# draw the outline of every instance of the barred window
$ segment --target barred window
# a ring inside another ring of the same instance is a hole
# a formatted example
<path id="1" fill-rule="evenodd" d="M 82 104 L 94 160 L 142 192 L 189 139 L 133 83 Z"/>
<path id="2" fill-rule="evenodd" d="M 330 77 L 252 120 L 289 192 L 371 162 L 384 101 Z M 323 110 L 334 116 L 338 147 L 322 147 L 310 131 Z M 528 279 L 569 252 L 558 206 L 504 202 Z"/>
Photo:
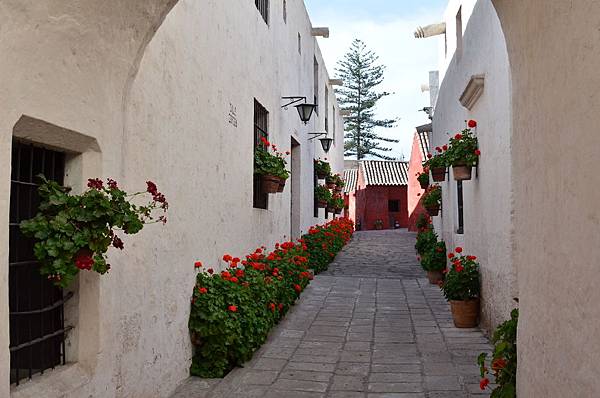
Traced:
<path id="1" fill-rule="evenodd" d="M 255 0 L 255 3 L 257 8 L 265 22 L 268 24 L 269 20 L 269 0 Z"/>
<path id="2" fill-rule="evenodd" d="M 260 138 L 268 139 L 268 112 L 258 101 L 254 100 L 254 150 L 259 147 L 265 147 Z M 253 191 L 253 208 L 266 209 L 268 208 L 268 194 L 264 193 L 262 188 L 261 179 L 259 175 L 254 174 Z"/>

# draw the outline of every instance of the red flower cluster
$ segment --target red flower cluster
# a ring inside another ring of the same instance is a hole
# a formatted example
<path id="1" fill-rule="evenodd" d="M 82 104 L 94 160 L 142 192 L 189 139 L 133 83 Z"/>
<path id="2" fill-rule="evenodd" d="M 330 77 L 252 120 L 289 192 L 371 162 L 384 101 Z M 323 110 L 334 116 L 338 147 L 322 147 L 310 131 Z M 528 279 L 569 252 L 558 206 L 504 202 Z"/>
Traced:
<path id="1" fill-rule="evenodd" d="M 160 207 L 167 211 L 168 208 L 168 203 L 166 200 L 165 195 L 160 192 L 159 192 L 155 183 L 151 181 L 146 181 L 147 187 L 147 192 L 151 194 L 154 202 L 156 203 L 160 203 Z M 166 222 L 166 219 L 165 221 L 162 222 Z"/>
<path id="2" fill-rule="evenodd" d="M 77 256 L 75 260 L 75 264 L 78 269 L 83 270 L 91 270 L 94 263 L 94 261 L 91 254 L 87 253 L 82 253 Z"/>
<path id="3" fill-rule="evenodd" d="M 93 178 L 95 179 L 88 179 L 88 184 L 86 185 L 90 188 L 94 189 L 99 190 L 103 189 L 103 181 L 97 178 Z"/>

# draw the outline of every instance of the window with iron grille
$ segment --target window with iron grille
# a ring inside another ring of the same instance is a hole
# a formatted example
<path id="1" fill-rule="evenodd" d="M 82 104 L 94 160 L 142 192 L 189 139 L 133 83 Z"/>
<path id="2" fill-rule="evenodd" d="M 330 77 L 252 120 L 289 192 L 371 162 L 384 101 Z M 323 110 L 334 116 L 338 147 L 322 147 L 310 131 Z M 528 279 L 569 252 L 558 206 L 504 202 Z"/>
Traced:
<path id="1" fill-rule="evenodd" d="M 319 212 L 318 201 L 316 196 L 314 192 L 316 187 L 319 185 L 318 178 L 316 171 L 314 171 L 313 180 L 313 198 L 314 208 L 313 213 L 314 217 L 318 217 L 319 216 Z"/>
<path id="2" fill-rule="evenodd" d="M 325 122 L 325 131 L 329 133 L 329 114 L 328 116 L 329 110 L 329 90 L 327 86 L 325 86 L 325 97 L 324 102 L 325 106 L 324 108 L 325 110 L 324 114 Z"/>
<path id="3" fill-rule="evenodd" d="M 265 147 L 260 138 L 268 139 L 268 112 L 258 101 L 254 100 L 254 150 L 259 147 Z M 253 191 L 253 208 L 266 209 L 268 208 L 268 194 L 264 193 L 262 187 L 261 179 L 259 175 L 254 174 Z"/>
<path id="4" fill-rule="evenodd" d="M 269 0 L 255 0 L 255 3 L 257 8 L 265 22 L 268 24 L 269 18 Z"/>
<path id="5" fill-rule="evenodd" d="M 314 59 L 313 71 L 314 87 L 314 104 L 318 106 L 319 92 L 319 64 L 315 56 Z M 315 113 L 318 114 L 318 107 L 315 108 Z"/>
<path id="6" fill-rule="evenodd" d="M 40 265 L 34 257 L 33 248 L 34 242 L 21 233 L 19 225 L 21 221 L 31 218 L 37 213 L 39 203 L 37 174 L 43 174 L 48 179 L 63 184 L 65 161 L 65 154 L 14 140 L 12 148 L 9 237 L 9 273 L 10 383 L 18 383 L 23 379 L 65 363 L 65 334 L 68 328 L 65 328 L 63 304 L 73 293 L 65 295 L 61 289 L 55 286 L 39 272 Z"/>
<path id="7" fill-rule="evenodd" d="M 458 217 L 458 221 L 457 234 L 464 234 L 464 211 L 463 194 L 463 190 L 462 181 L 457 181 L 457 203 Z"/>

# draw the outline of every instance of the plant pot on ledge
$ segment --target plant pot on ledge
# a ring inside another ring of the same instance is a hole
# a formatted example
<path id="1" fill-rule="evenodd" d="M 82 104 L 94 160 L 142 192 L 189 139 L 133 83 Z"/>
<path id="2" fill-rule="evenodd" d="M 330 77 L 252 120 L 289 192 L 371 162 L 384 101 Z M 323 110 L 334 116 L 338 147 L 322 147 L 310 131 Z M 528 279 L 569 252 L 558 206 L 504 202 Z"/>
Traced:
<path id="1" fill-rule="evenodd" d="M 460 165 L 455 165 L 451 167 L 453 168 L 453 174 L 454 178 L 456 181 L 460 181 L 471 180 L 472 176 L 472 166 Z"/>
<path id="2" fill-rule="evenodd" d="M 437 182 L 441 182 L 445 181 L 446 173 L 446 168 L 444 167 L 436 167 L 438 168 L 433 168 L 431 169 L 432 177 L 433 181 Z"/>
<path id="3" fill-rule="evenodd" d="M 279 189 L 280 183 L 280 178 L 276 176 L 272 175 L 263 175 L 259 178 L 261 178 L 261 185 L 263 193 L 270 194 L 277 193 Z"/>
<path id="4" fill-rule="evenodd" d="M 317 178 L 321 180 L 325 179 L 328 175 L 328 173 L 324 172 L 316 171 Z"/>
<path id="5" fill-rule="evenodd" d="M 427 275 L 430 283 L 433 284 L 437 285 L 444 280 L 444 275 L 443 271 L 427 271 Z"/>
<path id="6" fill-rule="evenodd" d="M 286 183 L 287 180 L 283 178 L 279 178 L 279 184 L 278 191 L 276 192 L 280 193 L 284 191 Z"/>
<path id="7" fill-rule="evenodd" d="M 433 217 L 434 216 L 439 216 L 440 206 L 436 206 L 434 207 L 426 207 L 426 209 L 429 215 Z"/>
<path id="8" fill-rule="evenodd" d="M 480 298 L 473 298 L 475 299 L 466 300 L 462 301 L 452 300 L 450 302 L 454 323 L 457 328 L 472 328 L 477 327 L 478 323 L 480 304 Z"/>

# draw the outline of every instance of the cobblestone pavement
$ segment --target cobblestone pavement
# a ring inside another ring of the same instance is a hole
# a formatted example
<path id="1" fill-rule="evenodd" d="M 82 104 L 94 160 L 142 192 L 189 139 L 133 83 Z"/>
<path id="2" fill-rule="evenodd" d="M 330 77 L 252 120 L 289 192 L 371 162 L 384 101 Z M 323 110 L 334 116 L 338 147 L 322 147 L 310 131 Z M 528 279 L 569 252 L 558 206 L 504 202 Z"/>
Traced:
<path id="1" fill-rule="evenodd" d="M 429 284 L 415 259 L 414 244 L 415 235 L 402 230 L 359 232 L 331 265 L 328 271 L 318 276 L 305 291 L 298 303 L 272 333 L 268 341 L 245 367 L 232 371 L 224 380 L 207 380 L 192 378 L 179 388 L 173 398 L 235 397 L 294 398 L 298 397 L 365 398 L 457 398 L 486 396 L 480 391 L 476 356 L 483 351 L 489 352 L 491 348 L 480 329 L 457 329 L 453 325 L 449 308 L 438 287 Z"/>

